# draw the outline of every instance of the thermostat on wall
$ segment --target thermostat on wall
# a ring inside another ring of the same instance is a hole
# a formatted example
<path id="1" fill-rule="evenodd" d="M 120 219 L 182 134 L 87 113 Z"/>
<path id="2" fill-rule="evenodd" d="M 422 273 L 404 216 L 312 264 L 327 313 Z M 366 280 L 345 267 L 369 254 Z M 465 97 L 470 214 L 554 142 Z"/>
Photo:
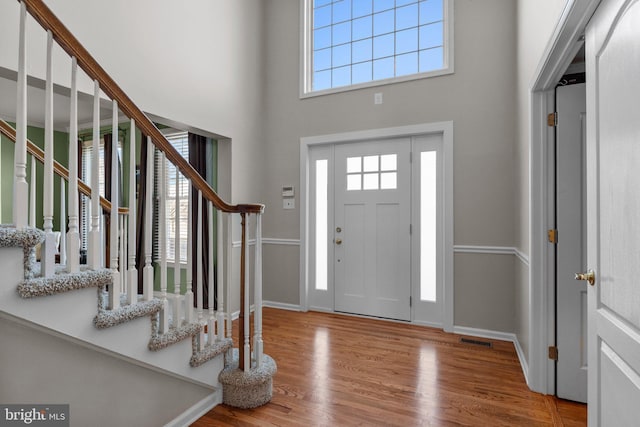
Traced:
<path id="1" fill-rule="evenodd" d="M 295 196 L 294 191 L 294 187 L 292 186 L 283 186 L 282 189 L 282 197 L 293 197 Z"/>

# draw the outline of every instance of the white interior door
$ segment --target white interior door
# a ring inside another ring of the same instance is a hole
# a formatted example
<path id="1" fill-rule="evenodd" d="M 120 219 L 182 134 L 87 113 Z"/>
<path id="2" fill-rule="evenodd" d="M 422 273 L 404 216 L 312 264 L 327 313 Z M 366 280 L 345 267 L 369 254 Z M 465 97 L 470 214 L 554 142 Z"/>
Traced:
<path id="1" fill-rule="evenodd" d="M 603 0 L 588 26 L 586 34 L 587 72 L 587 212 L 588 228 L 587 263 L 595 272 L 595 285 L 588 286 L 589 424 L 593 426 L 637 426 L 640 421 L 640 119 L 640 78 L 640 3 L 636 0 Z"/>
<path id="2" fill-rule="evenodd" d="M 558 116 L 556 147 L 556 225 L 558 232 L 558 239 L 556 249 L 556 322 L 557 328 L 556 343 L 558 350 L 556 385 L 557 397 L 587 403 L 587 282 L 575 282 L 574 277 L 575 272 L 586 270 L 586 248 L 585 193 L 586 98 L 585 83 L 556 88 L 556 109 Z"/>
<path id="3" fill-rule="evenodd" d="M 410 227 L 411 201 L 410 176 L 410 138 L 336 145 L 334 155 L 335 162 L 334 175 L 335 190 L 334 247 L 335 310 L 345 312 L 403 320 L 411 320 Z"/>

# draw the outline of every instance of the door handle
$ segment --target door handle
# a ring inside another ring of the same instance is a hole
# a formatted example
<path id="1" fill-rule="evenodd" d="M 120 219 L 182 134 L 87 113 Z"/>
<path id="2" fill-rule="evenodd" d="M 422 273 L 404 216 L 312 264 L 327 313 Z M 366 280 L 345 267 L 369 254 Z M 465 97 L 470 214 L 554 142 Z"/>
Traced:
<path id="1" fill-rule="evenodd" d="M 595 279 L 596 279 L 594 271 L 590 269 L 585 273 L 576 273 L 575 276 L 575 280 L 586 281 L 592 286 L 595 284 Z"/>
<path id="2" fill-rule="evenodd" d="M 342 239 L 338 238 L 337 239 L 336 237 L 335 242 L 337 245 L 341 245 L 342 243 Z"/>

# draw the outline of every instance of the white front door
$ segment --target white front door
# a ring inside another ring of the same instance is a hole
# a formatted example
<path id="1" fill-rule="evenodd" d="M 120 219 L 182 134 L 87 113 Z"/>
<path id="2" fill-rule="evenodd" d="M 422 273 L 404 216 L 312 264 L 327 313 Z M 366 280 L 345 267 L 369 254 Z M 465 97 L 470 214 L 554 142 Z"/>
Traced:
<path id="1" fill-rule="evenodd" d="M 335 145 L 334 185 L 335 207 L 333 238 L 334 248 L 335 310 L 345 312 L 402 320 L 411 320 L 410 298 L 411 294 L 411 253 L 410 234 L 411 200 L 410 137 L 398 139 Z"/>
<path id="2" fill-rule="evenodd" d="M 590 426 L 638 426 L 640 422 L 640 78 L 640 2 L 636 0 L 603 0 L 586 30 L 587 76 L 587 266 L 594 270 L 595 284 L 588 287 L 588 340 L 589 388 L 588 392 L 589 422 Z"/>
<path id="3" fill-rule="evenodd" d="M 585 235 L 586 231 L 584 185 L 586 106 L 585 83 L 556 88 L 556 109 L 558 116 L 556 144 L 556 226 L 558 233 L 556 252 L 556 323 L 557 327 L 556 342 L 558 353 L 556 383 L 557 397 L 587 403 L 587 284 L 583 282 L 575 283 L 574 273 L 586 269 L 586 252 Z"/>

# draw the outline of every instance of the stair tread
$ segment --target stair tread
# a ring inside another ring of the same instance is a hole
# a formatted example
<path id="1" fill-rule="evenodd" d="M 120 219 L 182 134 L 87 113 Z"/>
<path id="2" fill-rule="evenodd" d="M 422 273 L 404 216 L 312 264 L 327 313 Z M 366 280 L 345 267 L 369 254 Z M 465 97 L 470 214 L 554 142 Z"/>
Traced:
<path id="1" fill-rule="evenodd" d="M 218 355 L 223 353 L 232 348 L 233 344 L 233 340 L 230 338 L 225 338 L 221 340 L 217 340 L 210 345 L 199 351 L 194 352 L 190 360 L 190 366 L 195 367 L 199 366 L 212 359 Z"/>
<path id="2" fill-rule="evenodd" d="M 200 331 L 201 326 L 197 323 L 188 323 L 176 328 L 172 328 L 165 333 L 161 334 L 158 332 L 157 324 L 152 326 L 153 332 L 152 336 L 147 347 L 152 351 L 157 351 L 190 337 L 197 335 Z M 152 321 L 157 323 L 157 318 Z"/>
<path id="3" fill-rule="evenodd" d="M 99 312 L 94 319 L 94 326 L 99 329 L 102 329 L 118 325 L 119 324 L 145 316 L 149 316 L 159 312 L 162 308 L 163 305 L 161 300 L 155 299 L 147 301 L 138 301 L 137 303 L 129 305 L 122 305 L 118 308 L 114 310 L 99 310 Z"/>
<path id="4" fill-rule="evenodd" d="M 18 285 L 18 293 L 23 298 L 31 298 L 41 296 L 53 295 L 74 290 L 96 287 L 102 287 L 112 283 L 112 271 L 107 269 L 92 270 L 83 265 L 80 271 L 75 273 L 70 273 L 65 271 L 65 266 L 57 266 L 55 275 L 48 277 L 36 277 L 25 280 Z M 34 265 L 34 272 L 39 273 L 39 264 Z"/>
<path id="5" fill-rule="evenodd" d="M 14 226 L 10 224 L 0 224 L 0 247 L 23 247 L 24 277 L 26 279 L 32 278 L 37 275 L 33 271 L 36 258 L 34 249 L 37 244 L 41 243 L 44 239 L 45 235 L 43 231 L 36 228 L 28 227 L 18 229 Z"/>

